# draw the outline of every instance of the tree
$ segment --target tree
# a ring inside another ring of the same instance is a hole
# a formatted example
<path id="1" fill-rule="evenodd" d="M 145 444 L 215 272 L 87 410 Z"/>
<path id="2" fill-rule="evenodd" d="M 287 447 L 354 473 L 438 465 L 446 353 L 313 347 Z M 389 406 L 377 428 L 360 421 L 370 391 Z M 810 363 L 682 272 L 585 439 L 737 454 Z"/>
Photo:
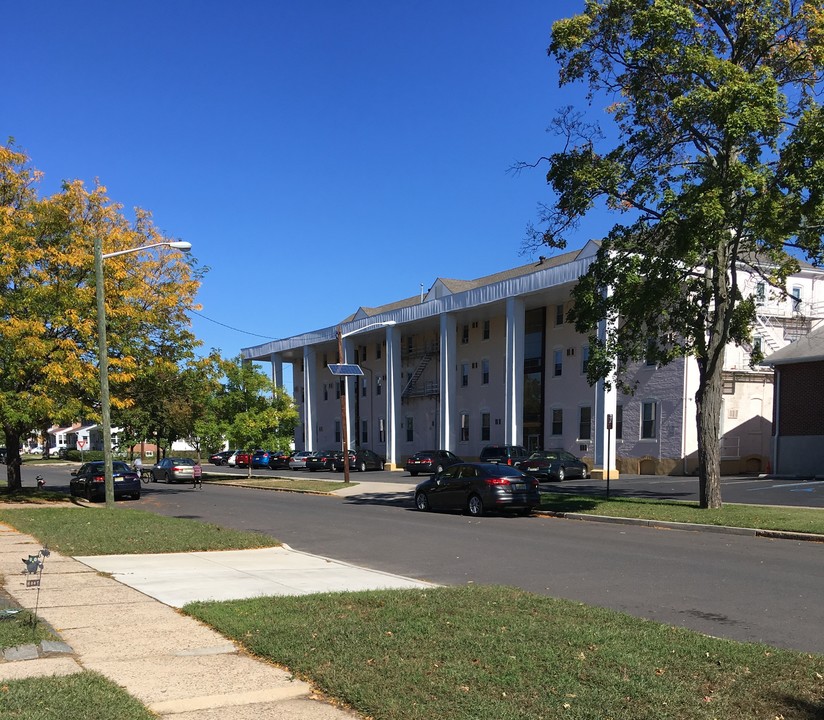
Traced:
<path id="1" fill-rule="evenodd" d="M 166 240 L 153 226 L 148 212 L 136 209 L 133 223 L 124 218 L 121 206 L 111 201 L 100 184 L 89 190 L 79 181 L 65 182 L 60 193 L 41 199 L 35 190 L 41 174 L 32 168 L 28 157 L 10 143 L 0 147 L 0 246 L 3 252 L 0 274 L 0 423 L 5 434 L 9 460 L 7 474 L 9 490 L 21 488 L 19 448 L 22 435 L 51 421 L 66 422 L 83 417 L 93 418 L 99 411 L 95 289 L 92 251 L 94 237 L 102 236 L 105 253 Z M 129 381 L 150 352 L 162 343 L 184 346 L 194 343 L 185 309 L 192 307 L 201 275 L 192 262 L 177 253 L 158 249 L 107 259 L 105 273 L 108 340 L 112 385 Z M 112 401 L 115 408 L 129 401 L 114 394 Z"/>
<path id="2" fill-rule="evenodd" d="M 533 230 L 529 242 L 561 248 L 582 217 L 598 205 L 623 216 L 603 240 L 596 259 L 573 292 L 575 328 L 590 335 L 589 380 L 623 378 L 632 361 L 649 357 L 663 365 L 682 355 L 696 358 L 700 381 L 696 396 L 701 507 L 721 507 L 719 437 L 723 359 L 726 344 L 748 342 L 755 317 L 754 301 L 743 297 L 737 282 L 737 269 L 746 267 L 783 292 L 786 277 L 797 270 L 799 255 L 817 265 L 824 257 L 821 237 L 824 203 L 824 114 L 816 99 L 824 57 L 824 16 L 820 2 L 797 0 L 588 0 L 583 13 L 554 23 L 548 54 L 559 62 L 561 86 L 581 80 L 588 87 L 590 104 L 605 97 L 618 135 L 612 143 L 582 114 L 562 110 L 551 126 L 565 141 L 563 149 L 544 158 L 555 202 L 542 208 L 543 230 Z M 592 330 L 604 318 L 615 324 L 615 331 L 600 341 Z"/>

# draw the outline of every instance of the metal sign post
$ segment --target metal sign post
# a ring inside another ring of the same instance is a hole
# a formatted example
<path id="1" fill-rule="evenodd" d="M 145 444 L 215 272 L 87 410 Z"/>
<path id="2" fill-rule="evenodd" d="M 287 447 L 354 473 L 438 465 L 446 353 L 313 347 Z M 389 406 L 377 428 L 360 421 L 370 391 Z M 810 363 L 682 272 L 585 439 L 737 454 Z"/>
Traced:
<path id="1" fill-rule="evenodd" d="M 606 497 L 609 498 L 610 492 L 610 463 L 611 459 L 610 455 L 611 443 L 611 431 L 613 427 L 613 414 L 607 414 L 607 453 L 606 476 Z"/>
<path id="2" fill-rule="evenodd" d="M 340 378 L 341 420 L 341 433 L 343 452 L 344 483 L 350 483 L 349 469 L 348 426 L 345 391 L 346 391 L 346 378 L 349 376 L 363 376 L 363 372 L 359 365 L 343 363 L 343 356 L 342 343 L 340 331 L 338 331 L 339 355 L 340 363 L 336 364 L 328 364 L 328 368 L 333 375 Z"/>

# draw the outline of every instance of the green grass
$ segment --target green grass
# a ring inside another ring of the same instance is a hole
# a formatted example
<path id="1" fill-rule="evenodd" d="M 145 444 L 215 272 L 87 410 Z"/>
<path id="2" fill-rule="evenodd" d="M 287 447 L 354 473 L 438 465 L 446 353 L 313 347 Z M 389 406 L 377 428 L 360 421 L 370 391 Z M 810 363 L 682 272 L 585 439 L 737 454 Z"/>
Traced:
<path id="1" fill-rule="evenodd" d="M 72 718 L 87 720 L 157 720 L 157 716 L 125 691 L 99 674 L 91 672 L 84 672 L 62 677 L 48 677 L 4 682 L 0 688 L 0 717 L 18 720 L 65 720 Z"/>
<path id="2" fill-rule="evenodd" d="M 716 510 L 700 509 L 697 503 L 672 500 L 653 500 L 629 498 L 606 498 L 587 495 L 571 495 L 560 493 L 542 493 L 540 509 L 561 512 L 678 522 L 796 532 L 824 534 L 824 509 L 814 508 L 796 508 L 769 506 L 727 504 Z"/>
<path id="3" fill-rule="evenodd" d="M 33 614 L 26 610 L 22 610 L 18 614 L 0 619 L 0 649 L 29 644 L 37 644 L 42 640 L 56 640 L 60 639 L 45 622 L 35 618 Z M 13 603 L 5 603 L 0 600 L 0 609 L 4 609 L 16 607 Z"/>
<path id="4" fill-rule="evenodd" d="M 257 476 L 250 478 L 233 475 L 222 475 L 222 476 L 204 478 L 209 482 L 216 484 L 242 486 L 271 489 L 298 491 L 320 493 L 330 493 L 346 487 L 355 487 L 358 483 L 352 482 L 348 484 L 344 482 L 328 481 L 307 479 L 265 478 Z"/>
<path id="5" fill-rule="evenodd" d="M 0 506 L 3 504 L 39 504 L 59 502 L 66 502 L 70 497 L 64 493 L 46 490 L 33 487 L 25 487 L 13 492 L 9 491 L 8 486 L 0 487 Z"/>
<path id="6" fill-rule="evenodd" d="M 232 530 L 194 520 L 165 517 L 142 511 L 120 508 L 113 509 L 73 507 L 65 508 L 35 507 L 20 507 L 8 509 L 0 507 L 0 521 L 36 538 L 49 548 L 70 556 L 85 555 L 160 553 L 240 549 L 279 546 L 279 541 L 262 534 Z"/>
<path id="7" fill-rule="evenodd" d="M 716 720 L 749 718 L 811 720 L 824 717 L 824 657 L 723 640 L 601 609 L 503 587 L 475 586 L 427 590 L 362 592 L 190 604 L 183 609 L 259 655 L 285 666 L 332 696 L 375 720 L 420 720 L 439 717 L 454 720 L 534 720 L 554 718 L 569 720 Z"/>

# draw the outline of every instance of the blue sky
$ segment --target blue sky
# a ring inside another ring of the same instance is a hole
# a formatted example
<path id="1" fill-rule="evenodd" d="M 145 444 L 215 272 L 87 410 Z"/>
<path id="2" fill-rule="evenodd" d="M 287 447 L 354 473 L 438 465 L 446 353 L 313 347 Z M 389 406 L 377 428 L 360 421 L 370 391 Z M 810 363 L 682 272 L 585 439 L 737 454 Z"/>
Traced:
<path id="1" fill-rule="evenodd" d="M 375 306 L 419 293 L 439 277 L 471 279 L 529 262 L 521 252 L 527 224 L 536 219 L 538 202 L 550 200 L 541 169 L 515 175 L 507 171 L 516 161 L 531 161 L 558 148 L 546 129 L 557 108 L 582 101 L 583 88 L 558 90 L 556 68 L 546 54 L 552 21 L 582 11 L 583 0 L 476 2 L 433 0 L 411 3 L 315 0 L 288 3 L 279 1 L 149 0 L 134 2 L 42 0 L 7 4 L 4 10 L 4 86 L 0 103 L 0 139 L 13 138 L 45 175 L 42 193 L 55 191 L 63 179 L 100 180 L 118 203 L 149 209 L 163 233 L 192 243 L 197 262 L 210 268 L 198 297 L 203 309 L 192 317 L 195 334 L 230 358 L 242 348 L 334 324 L 361 305 Z M 601 231 L 595 218 L 569 246 L 576 249 Z"/>

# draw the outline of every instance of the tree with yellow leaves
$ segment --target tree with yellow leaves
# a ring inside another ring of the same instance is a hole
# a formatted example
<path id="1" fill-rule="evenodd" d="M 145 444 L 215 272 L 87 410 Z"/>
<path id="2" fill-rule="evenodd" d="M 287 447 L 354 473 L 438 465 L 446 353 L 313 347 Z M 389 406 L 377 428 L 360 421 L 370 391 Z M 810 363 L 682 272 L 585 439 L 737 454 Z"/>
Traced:
<path id="1" fill-rule="evenodd" d="M 75 419 L 96 417 L 99 413 L 95 287 L 92 249 L 94 237 L 102 237 L 104 253 L 168 241 L 154 227 L 149 213 L 137 208 L 133 222 L 124 217 L 122 207 L 110 200 L 101 184 L 89 189 L 80 181 L 65 182 L 60 192 L 42 199 L 35 190 L 42 174 L 31 167 L 29 158 L 10 143 L 0 147 L 0 348 L 0 422 L 6 438 L 9 491 L 21 488 L 19 447 L 21 439 L 32 429 L 55 422 L 68 423 Z M 114 409 L 128 400 L 119 400 L 117 388 L 132 380 L 139 368 L 162 347 L 176 347 L 178 355 L 197 346 L 185 310 L 193 306 L 201 275 L 191 259 L 164 248 L 107 259 L 105 267 L 107 334 Z"/>

